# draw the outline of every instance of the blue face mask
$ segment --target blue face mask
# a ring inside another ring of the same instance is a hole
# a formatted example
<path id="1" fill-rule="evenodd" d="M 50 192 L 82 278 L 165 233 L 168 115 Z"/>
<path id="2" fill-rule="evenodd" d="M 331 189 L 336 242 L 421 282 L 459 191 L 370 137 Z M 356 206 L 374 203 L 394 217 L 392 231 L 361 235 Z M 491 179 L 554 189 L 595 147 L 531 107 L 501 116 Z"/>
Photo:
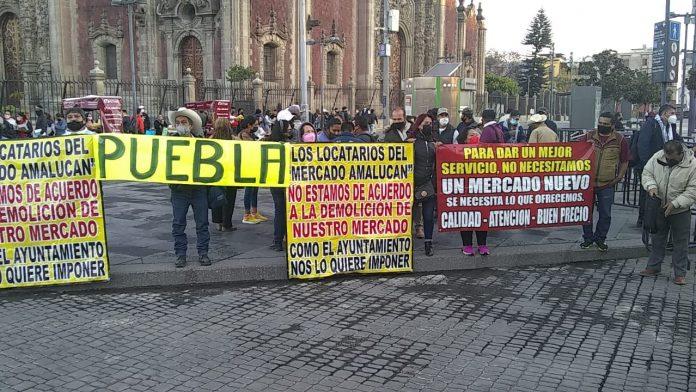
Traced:
<path id="1" fill-rule="evenodd" d="M 518 125 L 518 120 L 514 119 L 510 119 L 509 123 L 512 125 Z"/>

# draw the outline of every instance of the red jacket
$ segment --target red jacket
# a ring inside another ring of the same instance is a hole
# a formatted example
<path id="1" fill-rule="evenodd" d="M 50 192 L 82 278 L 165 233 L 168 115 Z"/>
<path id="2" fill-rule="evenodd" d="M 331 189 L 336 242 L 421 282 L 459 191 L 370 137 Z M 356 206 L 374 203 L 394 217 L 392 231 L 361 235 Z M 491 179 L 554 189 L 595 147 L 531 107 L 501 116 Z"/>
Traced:
<path id="1" fill-rule="evenodd" d="M 143 134 L 145 130 L 144 124 L 144 120 L 142 116 L 143 115 L 138 115 L 137 118 L 137 132 L 141 134 Z"/>

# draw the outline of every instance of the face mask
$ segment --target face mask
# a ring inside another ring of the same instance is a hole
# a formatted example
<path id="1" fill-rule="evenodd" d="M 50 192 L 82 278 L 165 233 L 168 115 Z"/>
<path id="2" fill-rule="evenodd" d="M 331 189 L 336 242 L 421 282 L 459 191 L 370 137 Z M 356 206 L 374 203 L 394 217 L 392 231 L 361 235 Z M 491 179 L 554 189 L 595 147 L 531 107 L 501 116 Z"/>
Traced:
<path id="1" fill-rule="evenodd" d="M 190 136 L 191 132 L 191 130 L 189 126 L 185 125 L 177 125 L 176 127 L 176 131 L 179 136 Z"/>
<path id="2" fill-rule="evenodd" d="M 514 119 L 511 119 L 509 122 L 510 124 L 514 126 L 514 125 L 518 125 L 518 120 Z"/>
<path id="3" fill-rule="evenodd" d="M 677 124 L 677 117 L 676 115 L 672 115 L 668 117 L 668 122 L 671 124 Z"/>
<path id="4" fill-rule="evenodd" d="M 67 123 L 67 128 L 71 131 L 75 132 L 81 130 L 84 126 L 85 125 L 84 122 L 78 121 L 72 121 Z"/>
<path id="5" fill-rule="evenodd" d="M 304 143 L 305 142 L 308 143 L 312 143 L 316 141 L 316 134 L 313 132 L 308 132 L 310 133 L 305 133 L 302 138 Z"/>
<path id="6" fill-rule="evenodd" d="M 449 118 L 445 117 L 439 119 L 439 123 L 441 127 L 446 127 L 449 123 Z"/>
<path id="7" fill-rule="evenodd" d="M 427 141 L 431 141 L 432 139 L 432 127 L 431 125 L 427 125 L 423 127 L 423 128 L 420 132 L 420 134 L 421 138 Z"/>
<path id="8" fill-rule="evenodd" d="M 673 167 L 680 163 L 680 160 L 671 159 L 667 159 L 666 162 L 669 167 Z"/>
<path id="9" fill-rule="evenodd" d="M 612 127 L 610 126 L 602 125 L 598 125 L 597 128 L 598 132 L 601 134 L 605 135 L 611 133 L 612 129 Z"/>
<path id="10" fill-rule="evenodd" d="M 404 130 L 405 126 L 405 122 L 396 122 L 391 125 L 392 129 L 396 130 L 400 132 Z"/>

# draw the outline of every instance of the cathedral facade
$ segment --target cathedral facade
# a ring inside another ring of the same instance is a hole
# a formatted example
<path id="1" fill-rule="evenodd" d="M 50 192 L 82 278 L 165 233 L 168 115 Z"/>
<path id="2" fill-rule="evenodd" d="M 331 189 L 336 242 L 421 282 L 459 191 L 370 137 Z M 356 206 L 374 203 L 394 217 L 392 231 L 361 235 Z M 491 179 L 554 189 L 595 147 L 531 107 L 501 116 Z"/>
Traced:
<path id="1" fill-rule="evenodd" d="M 317 40 L 330 36 L 341 38 L 327 45 L 308 46 L 308 72 L 315 86 L 343 86 L 353 82 L 359 91 L 379 88 L 382 79 L 381 60 L 378 54 L 382 21 L 382 0 L 307 0 L 307 15 L 299 17 L 297 0 L 141 0 L 134 10 L 135 73 L 140 80 L 180 80 L 188 67 L 197 80 L 224 80 L 227 68 L 234 65 L 251 66 L 261 79 L 287 88 L 299 85 L 299 47 L 311 39 Z M 111 6 L 111 0 L 0 0 L 0 55 L 1 59 L 0 80 L 26 80 L 34 78 L 66 78 L 88 75 L 97 59 L 109 80 L 129 80 L 131 74 L 127 11 L 125 7 Z M 391 7 L 400 11 L 399 31 L 391 34 L 390 76 L 392 88 L 398 89 L 402 79 L 421 75 L 437 62 L 462 61 L 464 77 L 476 78 L 482 93 L 485 50 L 485 28 L 481 5 L 467 4 L 462 0 L 390 0 Z M 306 38 L 299 38 L 299 23 L 306 23 L 308 17 L 321 23 L 309 31 Z"/>

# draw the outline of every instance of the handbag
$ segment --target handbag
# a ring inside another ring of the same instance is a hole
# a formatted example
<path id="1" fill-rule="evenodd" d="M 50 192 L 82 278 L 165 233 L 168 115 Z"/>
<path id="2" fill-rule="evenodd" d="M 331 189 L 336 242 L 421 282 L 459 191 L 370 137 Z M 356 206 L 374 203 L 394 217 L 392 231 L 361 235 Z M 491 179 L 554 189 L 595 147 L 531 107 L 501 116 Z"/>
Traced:
<path id="1" fill-rule="evenodd" d="M 216 186 L 208 186 L 208 205 L 209 209 L 215 209 L 223 207 L 227 202 L 226 198 L 225 193 L 222 187 Z"/>
<path id="2" fill-rule="evenodd" d="M 414 192 L 414 196 L 416 200 L 421 200 L 428 197 L 435 195 L 435 191 L 434 186 L 431 180 L 429 180 L 424 183 L 420 185 L 415 187 Z"/>
<path id="3" fill-rule="evenodd" d="M 643 224 L 643 228 L 651 234 L 655 234 L 659 231 L 664 220 L 660 218 L 660 214 L 664 214 L 662 207 L 662 200 L 657 197 L 651 197 L 646 197 Z"/>

